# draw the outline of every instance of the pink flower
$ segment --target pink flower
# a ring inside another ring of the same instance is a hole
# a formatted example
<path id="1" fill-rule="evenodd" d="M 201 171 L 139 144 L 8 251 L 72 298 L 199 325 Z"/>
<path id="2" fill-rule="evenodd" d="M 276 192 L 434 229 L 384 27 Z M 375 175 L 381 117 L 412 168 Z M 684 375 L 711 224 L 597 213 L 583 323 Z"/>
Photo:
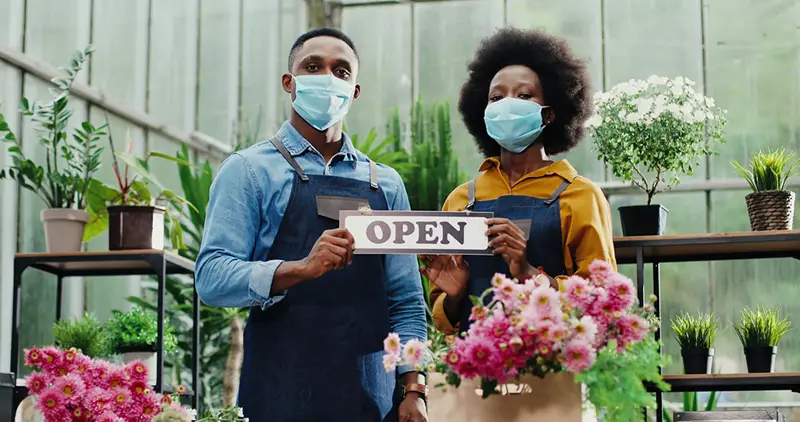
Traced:
<path id="1" fill-rule="evenodd" d="M 537 311 L 543 315 L 546 315 L 552 318 L 556 316 L 555 310 L 560 311 L 560 293 L 548 286 L 540 286 L 532 291 L 530 303 Z"/>
<path id="2" fill-rule="evenodd" d="M 426 349 L 426 345 L 421 341 L 417 339 L 410 339 L 404 346 L 402 354 L 403 356 L 403 361 L 407 362 L 411 366 L 421 364 L 421 362 L 424 357 L 424 353 Z"/>
<path id="3" fill-rule="evenodd" d="M 126 389 L 122 388 L 116 388 L 111 390 L 111 409 L 116 413 L 126 418 L 129 413 L 133 404 L 131 399 L 130 394 Z"/>
<path id="4" fill-rule="evenodd" d="M 149 400 L 154 396 L 153 392 L 151 388 L 146 382 L 136 381 L 131 384 L 130 389 L 131 395 L 134 401 L 141 403 L 143 403 Z"/>
<path id="5" fill-rule="evenodd" d="M 85 386 L 81 378 L 74 374 L 67 374 L 67 375 L 54 379 L 53 388 L 60 392 L 63 396 L 65 403 L 71 406 L 76 406 L 82 399 L 85 392 Z"/>
<path id="6" fill-rule="evenodd" d="M 384 368 L 386 372 L 394 372 L 401 359 L 398 354 L 383 354 L 383 362 Z"/>
<path id="7" fill-rule="evenodd" d="M 590 316 L 584 316 L 579 319 L 574 319 L 570 321 L 570 327 L 573 338 L 588 341 L 590 344 L 594 343 L 598 329 L 597 325 Z"/>
<path id="8" fill-rule="evenodd" d="M 591 302 L 592 297 L 591 294 L 591 287 L 586 279 L 576 276 L 572 276 L 564 281 L 565 297 L 570 305 L 574 308 L 580 310 L 585 310 Z"/>
<path id="9" fill-rule="evenodd" d="M 611 265 L 607 262 L 603 260 L 597 259 L 591 263 L 589 267 L 590 273 L 590 278 L 593 284 L 600 286 L 604 284 L 606 277 L 610 274 L 614 272 Z"/>
<path id="10" fill-rule="evenodd" d="M 36 367 L 40 366 L 43 360 L 43 355 L 41 350 L 37 347 L 33 347 L 30 349 L 24 349 L 25 361 L 25 366 L 32 367 Z"/>
<path id="11" fill-rule="evenodd" d="M 62 352 L 58 349 L 51 346 L 41 349 L 42 357 L 41 362 L 39 365 L 43 370 L 51 374 L 58 374 L 63 362 L 63 356 Z"/>
<path id="12" fill-rule="evenodd" d="M 148 370 L 144 363 L 138 360 L 130 362 L 126 366 L 126 374 L 128 374 L 131 381 L 147 382 Z"/>
<path id="13" fill-rule="evenodd" d="M 112 406 L 114 399 L 113 395 L 110 391 L 97 387 L 95 387 L 90 389 L 87 393 L 86 403 L 88 404 L 88 408 L 96 414 L 102 414 Z"/>
<path id="14" fill-rule="evenodd" d="M 399 335 L 396 333 L 390 333 L 384 341 L 384 349 L 385 353 L 395 355 L 399 355 L 401 350 L 401 341 Z"/>
<path id="15" fill-rule="evenodd" d="M 596 357 L 596 352 L 588 342 L 580 340 L 574 340 L 567 344 L 564 353 L 564 366 L 567 371 L 573 373 L 578 373 L 589 369 L 594 364 Z"/>
<path id="16" fill-rule="evenodd" d="M 112 368 L 112 364 L 106 361 L 100 360 L 94 360 L 88 370 L 87 376 L 93 380 L 93 385 L 102 386 L 107 386 L 107 379 L 109 372 Z"/>
<path id="17" fill-rule="evenodd" d="M 101 414 L 95 418 L 95 422 L 125 422 L 125 420 L 118 416 L 113 412 L 109 411 L 106 411 Z"/>
<path id="18" fill-rule="evenodd" d="M 34 372 L 25 377 L 25 381 L 30 395 L 37 395 L 41 393 L 52 381 L 50 377 L 44 373 L 38 372 Z"/>
<path id="19" fill-rule="evenodd" d="M 66 409 L 63 395 L 57 390 L 53 388 L 48 388 L 41 392 L 37 399 L 35 407 L 42 412 L 45 417 L 45 420 L 49 422 L 71 421 L 71 416 L 68 410 Z"/>
<path id="20" fill-rule="evenodd" d="M 469 319 L 472 321 L 480 321 L 484 319 L 489 313 L 489 308 L 482 306 L 473 306 Z"/>
<path id="21" fill-rule="evenodd" d="M 124 367 L 113 365 L 109 367 L 107 375 L 105 379 L 106 383 L 109 388 L 114 388 L 121 387 L 127 384 L 128 378 Z"/>
<path id="22" fill-rule="evenodd" d="M 635 294 L 635 287 L 633 283 L 629 278 L 617 273 L 613 273 L 608 276 L 605 281 L 605 289 L 608 295 L 607 300 L 607 304 L 611 312 L 616 312 L 627 311 L 634 303 L 636 299 Z"/>
<path id="23" fill-rule="evenodd" d="M 616 321 L 615 325 L 619 335 L 618 341 L 627 345 L 627 344 L 643 340 L 649 332 L 649 323 L 643 318 L 638 315 L 632 314 L 626 314 Z"/>

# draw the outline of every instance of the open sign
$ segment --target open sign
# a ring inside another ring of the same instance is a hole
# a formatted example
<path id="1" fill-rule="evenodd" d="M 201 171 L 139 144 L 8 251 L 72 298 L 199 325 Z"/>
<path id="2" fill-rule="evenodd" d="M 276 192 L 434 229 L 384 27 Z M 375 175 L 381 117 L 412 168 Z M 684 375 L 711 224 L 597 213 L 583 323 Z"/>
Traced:
<path id="1" fill-rule="evenodd" d="M 492 253 L 488 248 L 489 239 L 486 235 L 487 219 L 494 217 L 492 213 L 476 212 L 394 211 L 340 211 L 340 226 L 348 229 L 355 239 L 355 254 L 441 254 L 486 255 Z"/>

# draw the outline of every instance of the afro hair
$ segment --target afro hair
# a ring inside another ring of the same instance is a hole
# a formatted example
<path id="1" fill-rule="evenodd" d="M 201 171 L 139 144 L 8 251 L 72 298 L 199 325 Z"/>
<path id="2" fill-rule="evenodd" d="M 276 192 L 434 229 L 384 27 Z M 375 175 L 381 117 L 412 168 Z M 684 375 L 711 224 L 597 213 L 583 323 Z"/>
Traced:
<path id="1" fill-rule="evenodd" d="M 469 132 L 475 139 L 479 149 L 486 157 L 499 156 L 501 149 L 497 142 L 488 135 L 484 121 L 484 112 L 488 102 L 490 83 L 498 71 L 510 65 L 523 65 L 534 71 L 538 76 L 542 87 L 545 104 L 553 109 L 556 118 L 544 130 L 538 141 L 542 143 L 547 154 L 554 155 L 569 151 L 580 143 L 584 134 L 584 123 L 591 115 L 593 109 L 591 79 L 585 62 L 574 55 L 566 41 L 538 30 L 524 30 L 505 27 L 482 41 L 472 61 L 468 66 L 468 77 L 461 90 L 459 104 L 459 111 Z"/>

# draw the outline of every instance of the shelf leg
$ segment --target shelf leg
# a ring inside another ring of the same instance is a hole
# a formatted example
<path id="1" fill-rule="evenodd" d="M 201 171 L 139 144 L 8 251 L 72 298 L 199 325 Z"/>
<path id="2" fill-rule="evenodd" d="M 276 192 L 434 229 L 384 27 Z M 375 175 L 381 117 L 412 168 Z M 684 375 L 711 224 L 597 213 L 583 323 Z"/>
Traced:
<path id="1" fill-rule="evenodd" d="M 196 289 L 193 288 L 193 317 L 192 340 L 192 357 L 193 361 L 192 376 L 192 383 L 193 395 L 192 404 L 194 409 L 199 409 L 200 386 L 199 381 L 200 359 L 200 301 Z"/>
<path id="2" fill-rule="evenodd" d="M 57 286 L 56 309 L 56 313 L 55 318 L 57 323 L 63 316 L 62 312 L 63 300 L 63 277 L 58 275 L 57 282 Z"/>
<path id="3" fill-rule="evenodd" d="M 19 334 L 21 290 L 22 276 L 24 272 L 27 268 L 28 264 L 15 259 L 14 264 L 12 315 L 11 328 L 12 332 L 11 341 L 11 354 L 10 371 L 14 373 L 19 379 L 19 365 L 20 343 Z"/>
<path id="4" fill-rule="evenodd" d="M 644 306 L 645 302 L 645 294 L 644 271 L 643 250 L 642 246 L 636 249 L 636 272 L 637 276 L 636 280 L 637 290 L 637 297 L 641 306 Z"/>
<path id="5" fill-rule="evenodd" d="M 654 305 L 654 315 L 661 321 L 660 296 L 660 263 L 653 263 L 653 277 L 652 293 L 656 298 Z M 656 401 L 657 405 L 656 414 L 656 422 L 663 422 L 663 393 L 659 391 L 656 394 Z M 660 342 L 661 336 L 661 327 L 659 326 L 655 333 L 655 339 L 658 344 L 659 355 L 663 353 Z M 662 374 L 662 369 L 659 365 L 659 374 Z"/>
<path id="6" fill-rule="evenodd" d="M 159 393 L 163 392 L 164 359 L 165 305 L 166 262 L 164 256 L 153 256 L 150 261 L 152 267 L 156 276 L 158 284 L 157 293 L 157 337 L 156 354 L 157 352 L 156 380 L 155 391 Z"/>

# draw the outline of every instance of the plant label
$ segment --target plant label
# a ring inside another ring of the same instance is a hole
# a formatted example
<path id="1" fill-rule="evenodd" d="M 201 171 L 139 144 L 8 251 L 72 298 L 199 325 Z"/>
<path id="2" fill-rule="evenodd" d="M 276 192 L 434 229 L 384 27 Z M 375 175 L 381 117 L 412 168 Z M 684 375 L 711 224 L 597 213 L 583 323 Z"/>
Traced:
<path id="1" fill-rule="evenodd" d="M 356 211 L 340 211 L 340 226 L 348 229 L 355 239 L 355 254 L 449 254 L 472 255 L 491 255 L 486 234 L 488 219 L 493 217 L 493 213 L 477 212 L 395 211 L 374 211 L 367 209 Z"/>

